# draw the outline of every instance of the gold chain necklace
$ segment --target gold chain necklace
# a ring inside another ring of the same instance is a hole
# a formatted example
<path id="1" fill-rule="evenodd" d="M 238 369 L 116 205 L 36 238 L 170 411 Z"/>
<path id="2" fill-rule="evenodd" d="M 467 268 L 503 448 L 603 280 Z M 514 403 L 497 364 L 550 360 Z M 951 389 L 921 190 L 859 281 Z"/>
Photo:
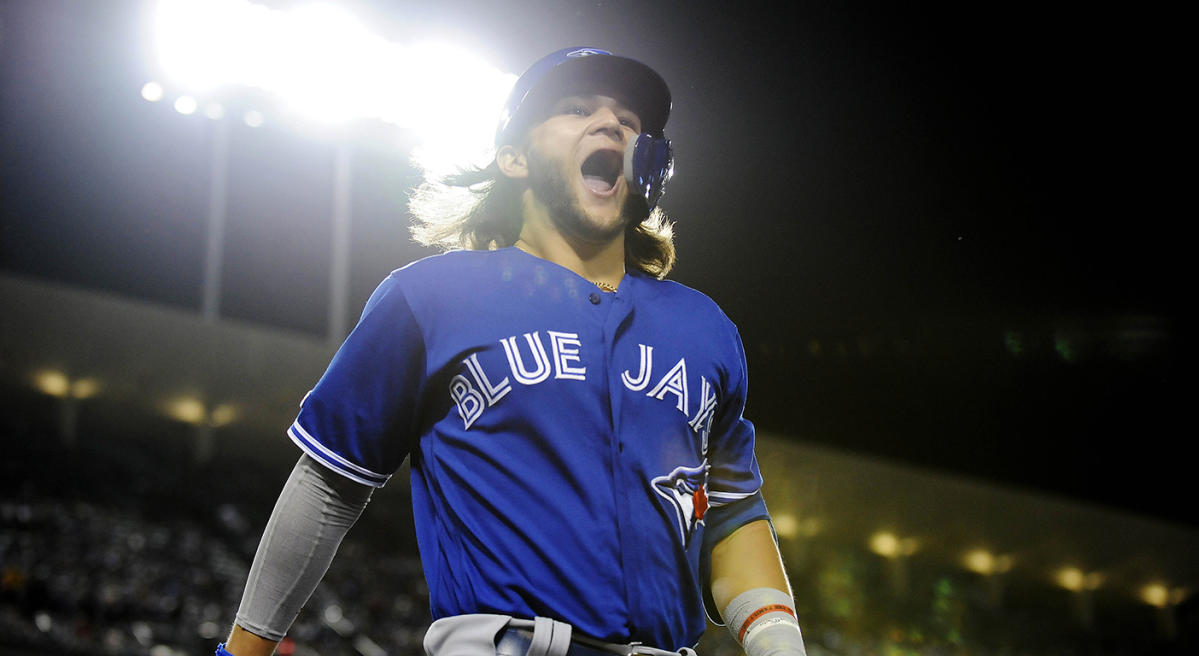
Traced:
<path id="1" fill-rule="evenodd" d="M 618 286 L 604 282 L 591 280 L 590 282 L 605 292 L 612 293 L 616 293 L 618 290 Z M 523 239 L 518 239 L 514 242 L 513 246 L 535 257 L 540 257 L 524 246 L 522 245 Z"/>

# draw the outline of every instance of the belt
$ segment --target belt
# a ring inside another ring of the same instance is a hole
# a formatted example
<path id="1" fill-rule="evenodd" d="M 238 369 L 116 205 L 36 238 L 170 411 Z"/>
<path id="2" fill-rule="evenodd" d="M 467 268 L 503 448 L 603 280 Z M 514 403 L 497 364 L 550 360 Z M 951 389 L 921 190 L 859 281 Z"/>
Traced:
<path id="1" fill-rule="evenodd" d="M 686 648 L 675 651 L 662 650 L 638 643 L 622 644 L 604 642 L 573 632 L 571 625 L 545 617 L 536 617 L 530 620 L 497 614 L 463 614 L 440 618 L 432 623 L 426 633 L 424 641 L 425 653 L 438 656 L 469 655 L 478 656 L 495 654 L 499 656 L 696 656 L 694 649 Z"/>
<path id="2" fill-rule="evenodd" d="M 496 656 L 526 656 L 532 643 L 533 631 L 529 630 L 509 627 L 502 631 L 496 641 Z M 615 652 L 585 645 L 576 640 L 572 640 L 566 652 L 566 656 L 614 656 Z"/>
<path id="3" fill-rule="evenodd" d="M 629 644 L 607 643 L 581 636 L 573 636 L 564 656 L 630 656 L 664 654 L 695 655 L 694 650 L 686 649 L 681 652 L 668 652 L 635 643 Z M 533 630 L 509 626 L 501 631 L 496 640 L 496 656 L 527 656 L 534 637 Z"/>

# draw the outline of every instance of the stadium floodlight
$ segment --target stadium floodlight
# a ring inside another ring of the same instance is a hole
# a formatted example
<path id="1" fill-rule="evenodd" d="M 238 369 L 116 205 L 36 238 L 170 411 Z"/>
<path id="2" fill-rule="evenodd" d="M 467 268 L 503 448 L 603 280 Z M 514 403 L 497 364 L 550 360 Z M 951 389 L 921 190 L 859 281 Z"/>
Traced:
<path id="1" fill-rule="evenodd" d="M 789 539 L 798 536 L 798 520 L 793 514 L 784 512 L 776 515 L 773 522 L 775 531 L 779 537 Z"/>
<path id="2" fill-rule="evenodd" d="M 1096 590 L 1103 584 L 1105 577 L 1102 573 L 1096 572 L 1087 573 L 1074 566 L 1065 566 L 1053 573 L 1053 579 L 1056 584 L 1065 589 L 1075 592 L 1079 592 Z"/>
<path id="3" fill-rule="evenodd" d="M 1160 609 L 1166 609 L 1183 603 L 1187 598 L 1190 591 L 1184 587 L 1171 588 L 1164 582 L 1156 581 L 1142 586 L 1138 591 L 1137 597 L 1143 602 Z"/>
<path id="4" fill-rule="evenodd" d="M 1014 560 L 1011 555 L 997 555 L 985 549 L 979 548 L 966 552 L 962 558 L 963 565 L 970 571 L 987 576 L 1006 573 L 1011 570 Z"/>
<path id="5" fill-rule="evenodd" d="M 40 391 L 47 395 L 61 398 L 68 395 L 70 388 L 70 379 L 62 372 L 50 370 L 37 372 L 33 379 L 35 387 Z"/>
<path id="6" fill-rule="evenodd" d="M 231 404 L 219 404 L 213 408 L 209 414 L 209 422 L 215 427 L 220 427 L 228 425 L 236 421 L 239 417 L 240 413 L 237 407 Z"/>
<path id="7" fill-rule="evenodd" d="M 269 22 L 266 18 L 267 8 L 235 0 L 207 0 L 200 2 L 180 0 L 158 2 L 154 16 L 154 34 L 159 63 L 170 80 L 194 91 L 206 91 L 227 82 L 234 82 L 238 61 L 247 57 L 246 48 L 264 43 Z M 256 27 L 262 39 L 252 37 Z M 256 59 L 243 62 L 248 68 Z M 248 70 L 239 75 L 249 75 Z"/>
<path id="8" fill-rule="evenodd" d="M 496 121 L 503 103 L 516 80 L 516 75 L 502 73 L 472 55 L 445 43 L 424 41 L 409 48 L 405 60 L 396 63 L 405 85 L 391 91 L 412 93 L 409 103 L 398 96 L 388 104 L 399 112 L 393 120 L 396 124 L 414 128 L 421 144 L 413 158 L 425 171 L 440 175 L 466 164 L 487 164 L 491 157 Z M 437 62 L 435 67 L 427 62 Z"/>
<path id="9" fill-rule="evenodd" d="M 873 534 L 870 540 L 871 551 L 888 558 L 897 556 L 899 552 L 899 539 L 892 533 L 884 531 Z"/>
<path id="10" fill-rule="evenodd" d="M 243 0 L 159 0 L 153 17 L 154 37 L 160 65 L 169 82 L 198 95 L 221 86 L 241 86 L 263 90 L 277 96 L 289 110 L 307 118 L 336 123 L 359 118 L 374 119 L 413 131 L 433 161 L 433 150 L 444 159 L 444 150 L 469 157 L 490 147 L 497 115 L 517 76 L 501 72 L 471 52 L 443 43 L 397 44 L 372 33 L 346 10 L 330 4 L 314 4 L 286 11 L 272 9 Z"/>
<path id="11" fill-rule="evenodd" d="M 198 109 L 198 102 L 193 96 L 184 95 L 177 98 L 174 103 L 174 108 L 176 112 L 185 115 L 191 115 Z"/>
<path id="12" fill-rule="evenodd" d="M 919 549 L 919 543 L 916 539 L 911 537 L 901 538 L 892 532 L 883 530 L 877 532 L 871 536 L 869 542 L 871 551 L 886 558 L 894 559 L 913 555 Z"/>
<path id="13" fill-rule="evenodd" d="M 150 81 L 143 85 L 141 92 L 141 96 L 146 100 L 150 102 L 158 102 L 164 97 L 164 90 L 160 83 Z"/>
<path id="14" fill-rule="evenodd" d="M 90 398 L 98 394 L 101 388 L 99 382 L 93 379 L 87 378 L 75 380 L 71 386 L 70 393 L 73 398 L 80 399 L 85 399 Z"/>
<path id="15" fill-rule="evenodd" d="M 33 383 L 36 388 L 43 393 L 58 398 L 82 400 L 95 396 L 99 392 L 101 387 L 99 381 L 91 378 L 81 378 L 73 380 L 65 373 L 55 370 L 40 370 L 33 375 Z"/>
<path id="16" fill-rule="evenodd" d="M 205 423 L 207 416 L 207 411 L 203 402 L 196 397 L 180 397 L 168 401 L 163 408 L 168 417 L 184 423 L 198 425 Z"/>
<path id="17" fill-rule="evenodd" d="M 800 517 L 790 512 L 782 511 L 774 518 L 775 530 L 779 537 L 790 539 L 795 538 L 810 538 L 819 534 L 823 529 L 823 521 L 818 517 Z"/>
<path id="18" fill-rule="evenodd" d="M 239 418 L 240 413 L 237 407 L 231 404 L 219 404 L 210 409 L 202 400 L 193 396 L 183 396 L 166 401 L 162 406 L 164 413 L 171 418 L 181 422 L 197 426 L 205 426 L 213 428 L 219 428 L 235 422 Z"/>
<path id="19" fill-rule="evenodd" d="M 1145 603 L 1158 608 L 1164 608 L 1169 604 L 1170 598 L 1170 591 L 1166 586 L 1160 583 L 1151 583 L 1142 587 L 1139 592 L 1139 598 Z"/>

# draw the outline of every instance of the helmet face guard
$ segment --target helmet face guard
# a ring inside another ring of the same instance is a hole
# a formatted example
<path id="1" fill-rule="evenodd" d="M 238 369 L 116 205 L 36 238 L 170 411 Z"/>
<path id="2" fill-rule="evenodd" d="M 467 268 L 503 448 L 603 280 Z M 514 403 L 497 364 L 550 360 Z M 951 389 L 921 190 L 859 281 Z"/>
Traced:
<path id="1" fill-rule="evenodd" d="M 644 199 L 651 209 L 656 205 L 673 170 L 673 154 L 669 140 L 665 139 L 663 130 L 671 109 L 671 93 L 662 77 L 643 63 L 596 48 L 574 47 L 552 53 L 535 62 L 516 82 L 506 104 L 497 127 L 495 143 L 497 147 L 518 142 L 533 125 L 542 118 L 548 107 L 562 97 L 583 91 L 602 92 L 620 97 L 641 119 L 644 133 L 628 145 L 625 155 L 624 173 L 636 195 Z"/>

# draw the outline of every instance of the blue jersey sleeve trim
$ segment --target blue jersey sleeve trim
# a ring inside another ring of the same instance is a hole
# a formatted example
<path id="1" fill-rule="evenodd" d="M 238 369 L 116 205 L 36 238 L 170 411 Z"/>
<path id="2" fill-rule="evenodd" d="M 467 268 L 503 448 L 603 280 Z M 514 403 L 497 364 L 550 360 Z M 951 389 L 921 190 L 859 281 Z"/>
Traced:
<path id="1" fill-rule="evenodd" d="M 296 420 L 288 430 L 289 437 L 306 453 L 332 470 L 354 481 L 373 487 L 383 487 L 391 476 L 376 473 L 350 462 L 326 447 L 308 433 Z"/>
<path id="2" fill-rule="evenodd" d="M 759 493 L 759 489 L 754 491 L 742 493 L 732 492 L 727 492 L 709 491 L 708 495 L 709 507 L 718 507 L 737 502 L 755 495 Z"/>

